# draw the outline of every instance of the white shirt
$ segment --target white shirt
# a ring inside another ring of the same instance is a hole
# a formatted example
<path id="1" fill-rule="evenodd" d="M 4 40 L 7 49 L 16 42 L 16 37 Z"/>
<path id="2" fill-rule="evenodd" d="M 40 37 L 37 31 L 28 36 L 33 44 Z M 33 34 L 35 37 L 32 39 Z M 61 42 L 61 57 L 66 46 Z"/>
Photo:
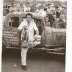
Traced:
<path id="1" fill-rule="evenodd" d="M 25 27 L 29 28 L 27 30 L 29 41 L 33 41 L 34 39 L 34 29 L 35 31 L 39 29 L 37 27 L 33 20 L 31 21 L 29 27 L 27 21 L 25 20 L 20 24 L 21 25 L 17 28 L 21 30 L 23 26 L 24 27 Z"/>
<path id="2" fill-rule="evenodd" d="M 29 11 L 30 11 L 30 7 L 26 7 L 24 4 L 24 12 Z"/>
<path id="3" fill-rule="evenodd" d="M 46 12 L 42 9 L 40 9 L 41 10 L 37 13 L 41 16 L 44 17 L 46 16 Z"/>
<path id="4" fill-rule="evenodd" d="M 39 11 L 39 9 L 36 9 L 35 13 L 38 13 Z"/>

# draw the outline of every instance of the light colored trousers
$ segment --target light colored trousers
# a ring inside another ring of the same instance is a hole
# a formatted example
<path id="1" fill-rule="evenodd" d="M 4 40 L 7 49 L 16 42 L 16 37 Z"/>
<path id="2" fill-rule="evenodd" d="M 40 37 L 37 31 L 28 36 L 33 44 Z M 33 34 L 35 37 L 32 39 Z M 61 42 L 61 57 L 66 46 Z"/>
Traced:
<path id="1" fill-rule="evenodd" d="M 21 65 L 26 65 L 26 61 L 28 48 L 21 48 Z"/>

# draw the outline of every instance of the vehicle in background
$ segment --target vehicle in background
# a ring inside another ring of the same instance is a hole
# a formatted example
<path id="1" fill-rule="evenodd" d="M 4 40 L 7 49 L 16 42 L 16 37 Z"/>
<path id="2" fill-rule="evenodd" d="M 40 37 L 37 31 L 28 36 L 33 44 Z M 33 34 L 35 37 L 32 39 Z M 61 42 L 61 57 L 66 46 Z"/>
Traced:
<path id="1" fill-rule="evenodd" d="M 42 39 L 41 40 L 41 44 L 38 45 L 32 48 L 32 49 L 43 50 L 47 51 L 48 53 L 57 54 L 64 55 L 65 54 L 66 46 L 66 29 L 62 28 L 53 28 L 45 26 L 43 17 L 42 17 L 35 13 L 30 12 L 33 16 L 33 18 L 39 30 L 39 36 L 40 34 Z M 25 15 L 29 12 L 13 12 L 8 14 L 7 14 L 3 23 L 4 23 L 3 26 L 3 38 L 2 36 L 3 39 L 2 44 L 4 47 L 2 48 L 16 49 L 20 49 L 21 48 L 20 45 L 21 47 L 20 33 L 21 33 L 18 29 L 19 24 L 23 21 L 24 18 L 25 20 Z"/>

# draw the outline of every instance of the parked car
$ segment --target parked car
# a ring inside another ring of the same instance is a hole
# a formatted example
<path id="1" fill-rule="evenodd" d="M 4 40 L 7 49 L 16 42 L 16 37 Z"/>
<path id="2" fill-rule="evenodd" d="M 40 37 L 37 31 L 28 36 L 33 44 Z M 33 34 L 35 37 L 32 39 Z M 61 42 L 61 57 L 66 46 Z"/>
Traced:
<path id="1" fill-rule="evenodd" d="M 48 52 L 49 53 L 55 54 L 59 54 L 64 55 L 65 54 L 66 46 L 66 29 L 62 28 L 53 28 L 45 26 L 43 17 L 40 16 L 35 13 L 30 12 L 33 16 L 33 18 L 39 30 L 39 34 L 41 35 L 41 44 L 38 45 L 31 49 L 33 49 L 44 50 Z M 24 18 L 25 20 L 25 16 L 28 12 L 23 13 L 25 12 L 14 12 L 12 13 L 7 14 L 4 21 L 3 30 L 3 44 L 4 48 L 7 48 L 12 49 L 10 48 L 15 49 L 20 49 L 21 48 L 20 45 L 21 47 L 20 35 L 20 31 L 18 29 L 19 24 L 21 23 Z"/>

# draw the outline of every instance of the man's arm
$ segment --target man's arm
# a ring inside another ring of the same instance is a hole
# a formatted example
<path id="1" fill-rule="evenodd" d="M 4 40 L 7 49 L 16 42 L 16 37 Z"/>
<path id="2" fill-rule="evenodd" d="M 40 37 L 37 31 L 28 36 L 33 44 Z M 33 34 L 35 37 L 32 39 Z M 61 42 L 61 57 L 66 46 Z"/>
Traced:
<path id="1" fill-rule="evenodd" d="M 36 33 L 36 35 L 39 35 L 39 30 L 37 28 Z"/>
<path id="2" fill-rule="evenodd" d="M 34 24 L 34 30 L 36 31 L 36 35 L 39 35 L 39 31 L 35 23 Z"/>
<path id="3" fill-rule="evenodd" d="M 21 30 L 23 26 L 23 22 L 19 25 L 18 29 Z"/>

